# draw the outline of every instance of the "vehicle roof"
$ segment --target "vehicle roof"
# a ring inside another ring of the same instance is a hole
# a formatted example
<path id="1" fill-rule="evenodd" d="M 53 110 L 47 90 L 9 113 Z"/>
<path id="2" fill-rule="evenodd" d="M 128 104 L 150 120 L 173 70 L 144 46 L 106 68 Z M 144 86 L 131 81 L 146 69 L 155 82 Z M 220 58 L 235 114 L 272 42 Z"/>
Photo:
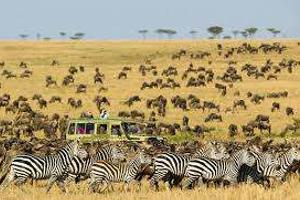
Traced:
<path id="1" fill-rule="evenodd" d="M 70 119 L 69 122 L 78 123 L 82 122 L 84 123 L 88 122 L 97 123 L 119 123 L 123 122 L 132 123 L 146 123 L 144 122 L 137 121 L 131 120 L 130 120 L 119 118 L 110 118 L 106 119 L 96 118 L 79 118 L 75 119 Z"/>

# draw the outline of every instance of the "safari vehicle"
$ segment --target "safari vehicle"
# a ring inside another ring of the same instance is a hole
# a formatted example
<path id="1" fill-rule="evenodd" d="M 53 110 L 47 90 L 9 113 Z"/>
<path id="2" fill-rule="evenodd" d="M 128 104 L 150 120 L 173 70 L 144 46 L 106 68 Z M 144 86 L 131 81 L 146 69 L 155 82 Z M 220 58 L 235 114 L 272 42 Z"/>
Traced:
<path id="1" fill-rule="evenodd" d="M 73 140 L 78 139 L 84 143 L 90 143 L 104 140 L 115 141 L 124 141 L 143 142 L 147 142 L 152 140 L 156 140 L 163 141 L 162 137 L 150 135 L 143 134 L 142 128 L 140 127 L 145 127 L 145 123 L 133 121 L 118 119 L 111 119 L 89 118 L 82 119 L 73 119 L 69 120 L 66 132 L 66 140 Z"/>

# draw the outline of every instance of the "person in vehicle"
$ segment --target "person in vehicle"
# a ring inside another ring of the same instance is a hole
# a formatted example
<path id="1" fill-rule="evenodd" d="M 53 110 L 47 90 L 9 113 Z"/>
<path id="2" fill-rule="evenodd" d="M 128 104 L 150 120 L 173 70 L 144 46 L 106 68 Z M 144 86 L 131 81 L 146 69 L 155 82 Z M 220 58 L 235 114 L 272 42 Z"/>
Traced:
<path id="1" fill-rule="evenodd" d="M 79 134 L 84 134 L 85 132 L 85 131 L 84 127 L 78 127 L 77 130 Z"/>
<path id="2" fill-rule="evenodd" d="M 104 119 L 102 120 L 108 119 L 109 115 L 109 114 L 106 110 L 102 109 L 104 110 L 101 110 L 100 117 L 100 119 Z"/>
<path id="3" fill-rule="evenodd" d="M 121 136 L 121 133 L 120 126 L 113 126 L 112 129 L 112 134 L 116 135 Z"/>

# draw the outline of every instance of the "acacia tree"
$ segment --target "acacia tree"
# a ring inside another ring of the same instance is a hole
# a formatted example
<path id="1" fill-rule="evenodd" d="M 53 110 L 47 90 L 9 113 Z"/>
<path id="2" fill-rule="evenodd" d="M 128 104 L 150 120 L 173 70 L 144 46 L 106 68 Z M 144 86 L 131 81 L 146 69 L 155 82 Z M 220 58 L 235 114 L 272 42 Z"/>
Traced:
<path id="1" fill-rule="evenodd" d="M 248 38 L 249 35 L 247 31 L 242 31 L 240 32 L 241 34 L 245 39 Z"/>
<path id="2" fill-rule="evenodd" d="M 27 34 L 19 34 L 19 37 L 24 40 L 24 39 L 28 38 L 29 35 Z"/>
<path id="3" fill-rule="evenodd" d="M 72 36 L 71 35 L 70 39 L 75 40 L 79 40 L 83 38 L 85 34 L 86 33 L 78 32 L 76 33 Z"/>
<path id="4" fill-rule="evenodd" d="M 196 37 L 197 31 L 193 30 L 192 30 L 188 33 L 190 33 L 193 39 L 197 38 Z"/>
<path id="5" fill-rule="evenodd" d="M 220 36 L 220 35 L 223 31 L 223 27 L 217 26 L 212 26 L 208 28 L 207 27 L 207 31 L 211 34 L 212 34 L 212 38 L 215 38 Z"/>
<path id="6" fill-rule="evenodd" d="M 170 29 L 166 29 L 165 32 L 170 40 L 171 39 L 172 39 L 175 34 L 177 34 L 177 31 Z"/>
<path id="7" fill-rule="evenodd" d="M 170 40 L 171 38 L 172 40 L 173 35 L 177 34 L 177 31 L 170 29 L 158 29 L 155 31 L 160 37 L 161 39 L 162 35 L 166 34 Z"/>
<path id="8" fill-rule="evenodd" d="M 36 34 L 36 39 L 39 40 L 41 39 L 41 34 L 39 33 Z"/>
<path id="9" fill-rule="evenodd" d="M 259 29 L 255 27 L 251 27 L 244 30 L 248 33 L 249 38 L 250 37 L 253 37 L 258 30 Z"/>
<path id="10" fill-rule="evenodd" d="M 241 32 L 238 30 L 234 30 L 232 31 L 234 38 L 237 38 L 237 35 Z"/>
<path id="11" fill-rule="evenodd" d="M 155 34 L 156 32 L 159 36 L 159 38 L 163 38 L 162 37 L 165 31 L 163 30 L 165 29 L 157 29 L 156 31 L 155 29 Z"/>
<path id="12" fill-rule="evenodd" d="M 146 35 L 148 32 L 148 30 L 144 29 L 143 30 L 139 30 L 138 33 L 139 33 L 143 36 L 142 37 L 144 41 L 146 39 Z"/>
<path id="13" fill-rule="evenodd" d="M 268 28 L 267 30 L 274 35 L 273 36 L 273 37 L 277 37 L 278 34 L 282 32 L 281 31 L 274 28 Z"/>
<path id="14" fill-rule="evenodd" d="M 225 35 L 224 37 L 223 35 L 223 39 L 229 39 L 233 38 L 229 35 Z"/>
<path id="15" fill-rule="evenodd" d="M 65 32 L 59 32 L 59 34 L 63 40 L 65 38 L 66 34 Z"/>

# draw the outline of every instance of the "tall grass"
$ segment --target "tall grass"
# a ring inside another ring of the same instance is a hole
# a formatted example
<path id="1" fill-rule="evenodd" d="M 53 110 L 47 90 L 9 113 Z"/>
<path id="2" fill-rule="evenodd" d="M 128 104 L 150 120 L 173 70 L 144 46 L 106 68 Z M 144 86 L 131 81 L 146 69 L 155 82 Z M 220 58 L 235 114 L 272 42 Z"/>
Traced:
<path id="1" fill-rule="evenodd" d="M 68 187 L 69 190 L 67 194 L 62 194 L 56 186 L 46 195 L 45 190 L 42 186 L 36 186 L 26 185 L 24 188 L 25 192 L 22 191 L 14 186 L 9 187 L 1 194 L 0 199 L 7 200 L 15 200 L 19 199 L 26 200 L 41 200 L 45 199 L 50 200 L 80 200 L 84 199 L 95 200 L 97 199 L 110 200 L 114 199 L 119 200 L 136 200 L 140 199 L 155 200 L 159 199 L 182 200 L 192 199 L 211 200 L 218 200 L 222 199 L 227 200 L 237 199 L 250 200 L 297 200 L 300 196 L 299 188 L 300 184 L 299 180 L 299 176 L 294 176 L 284 184 L 278 184 L 278 183 L 268 190 L 258 185 L 242 185 L 230 186 L 226 188 L 219 188 L 200 186 L 193 190 L 181 190 L 176 188 L 171 191 L 167 191 L 161 184 L 162 191 L 156 192 L 149 188 L 149 182 L 144 181 L 142 187 L 141 191 L 136 191 L 134 184 L 129 192 L 121 191 L 121 187 L 114 185 L 116 191 L 105 192 L 101 194 L 92 194 L 88 192 L 87 183 L 82 183 L 78 186 L 72 186 Z"/>

